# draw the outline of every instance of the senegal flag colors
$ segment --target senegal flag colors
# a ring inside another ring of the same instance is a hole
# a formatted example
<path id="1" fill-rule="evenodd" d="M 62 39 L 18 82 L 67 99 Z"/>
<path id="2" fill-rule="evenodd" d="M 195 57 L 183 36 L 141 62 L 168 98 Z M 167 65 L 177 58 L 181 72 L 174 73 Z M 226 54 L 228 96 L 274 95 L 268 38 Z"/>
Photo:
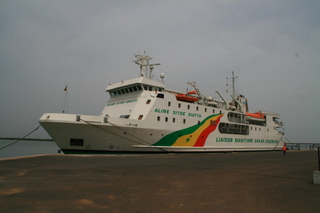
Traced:
<path id="1" fill-rule="evenodd" d="M 203 147 L 209 134 L 215 130 L 218 125 L 223 114 L 216 114 L 209 116 L 206 118 L 201 122 L 200 123 L 185 129 L 179 130 L 165 136 L 153 145 L 154 146 L 175 146 L 196 147 Z"/>

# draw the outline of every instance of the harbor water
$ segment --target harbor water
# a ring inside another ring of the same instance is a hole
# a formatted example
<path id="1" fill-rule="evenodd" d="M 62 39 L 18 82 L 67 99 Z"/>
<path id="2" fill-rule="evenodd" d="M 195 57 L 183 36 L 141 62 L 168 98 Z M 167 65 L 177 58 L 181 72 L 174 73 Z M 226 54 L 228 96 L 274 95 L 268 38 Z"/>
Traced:
<path id="1" fill-rule="evenodd" d="M 0 158 L 5 158 L 18 157 L 35 155 L 48 154 L 54 154 L 58 152 L 59 148 L 53 141 L 20 141 L 16 143 L 1 150 L 0 151 Z M 15 141 L 13 140 L 0 140 L 0 147 L 6 146 L 6 145 L 11 143 Z"/>

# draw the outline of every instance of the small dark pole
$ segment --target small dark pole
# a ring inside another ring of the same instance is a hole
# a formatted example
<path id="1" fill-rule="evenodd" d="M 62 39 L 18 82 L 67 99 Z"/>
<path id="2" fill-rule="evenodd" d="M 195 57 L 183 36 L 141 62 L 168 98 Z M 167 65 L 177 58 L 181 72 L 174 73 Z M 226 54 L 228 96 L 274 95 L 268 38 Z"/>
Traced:
<path id="1" fill-rule="evenodd" d="M 318 168 L 320 172 L 320 147 L 318 147 Z"/>

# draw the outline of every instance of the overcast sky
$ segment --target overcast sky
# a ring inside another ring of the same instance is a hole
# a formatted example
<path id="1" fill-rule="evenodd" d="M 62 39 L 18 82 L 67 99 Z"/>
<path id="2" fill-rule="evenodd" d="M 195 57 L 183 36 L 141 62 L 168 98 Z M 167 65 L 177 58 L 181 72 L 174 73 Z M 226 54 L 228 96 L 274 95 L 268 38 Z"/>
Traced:
<path id="1" fill-rule="evenodd" d="M 22 137 L 37 127 L 40 116 L 47 112 L 62 112 L 64 107 L 65 85 L 69 86 L 68 97 L 69 113 L 99 115 L 110 96 L 104 91 L 108 84 L 139 76 L 139 67 L 132 62 L 135 54 L 145 52 L 154 59 L 150 62 L 162 64 L 154 69 L 155 75 L 166 74 L 165 82 L 172 89 L 186 90 L 188 81 L 195 81 L 203 94 L 214 96 L 214 91 L 218 90 L 225 95 L 226 77 L 230 77 L 233 70 L 237 78 L 239 92 L 249 98 L 249 107 L 251 111 L 270 111 L 280 113 L 286 129 L 286 137 L 292 142 L 320 142 L 318 135 L 320 130 L 319 120 L 320 90 L 320 0 L 206 0 L 189 1 L 185 0 L 156 1 L 66 0 L 0 0 L 0 105 L 1 121 L 0 137 Z M 42 128 L 29 137 L 49 137 Z"/>

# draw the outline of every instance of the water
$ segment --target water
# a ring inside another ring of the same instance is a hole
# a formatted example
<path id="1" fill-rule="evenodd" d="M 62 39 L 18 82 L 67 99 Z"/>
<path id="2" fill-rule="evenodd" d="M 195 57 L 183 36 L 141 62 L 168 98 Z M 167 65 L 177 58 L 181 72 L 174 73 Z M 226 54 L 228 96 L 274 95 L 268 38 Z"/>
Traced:
<path id="1" fill-rule="evenodd" d="M 12 145 L 1 150 L 0 151 L 0 158 L 8 158 L 15 157 L 28 156 L 44 154 L 54 154 L 58 152 L 59 148 L 55 143 L 55 142 L 51 141 L 47 142 L 47 141 L 20 141 Z M 0 147 L 2 147 L 15 141 L 13 140 L 0 140 Z"/>

